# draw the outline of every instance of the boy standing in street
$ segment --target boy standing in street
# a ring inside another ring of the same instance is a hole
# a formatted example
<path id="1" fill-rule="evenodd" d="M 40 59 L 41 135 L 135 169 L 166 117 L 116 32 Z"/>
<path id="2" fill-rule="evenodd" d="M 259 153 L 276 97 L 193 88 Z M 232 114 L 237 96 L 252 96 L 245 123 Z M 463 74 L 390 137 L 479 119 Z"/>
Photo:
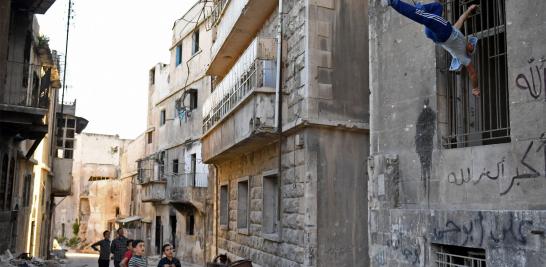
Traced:
<path id="1" fill-rule="evenodd" d="M 111 247 L 111 251 L 114 256 L 114 267 L 120 267 L 120 263 L 123 257 L 123 256 L 127 249 L 126 245 L 127 241 L 127 239 L 124 234 L 124 229 L 120 227 L 117 231 L 118 237 L 112 241 Z"/>
<path id="2" fill-rule="evenodd" d="M 110 254 L 111 250 L 110 248 L 111 244 L 109 238 L 111 233 L 107 230 L 103 232 L 103 235 L 104 239 L 96 242 L 90 246 L 92 249 L 100 252 L 100 255 L 98 261 L 98 266 L 101 267 L 108 267 L 110 262 Z M 99 246 L 99 249 L 97 249 L 97 246 Z"/>
<path id="3" fill-rule="evenodd" d="M 133 250 L 133 254 L 129 262 L 128 266 L 131 267 L 147 267 L 147 264 L 145 259 L 143 258 L 145 249 L 144 242 L 143 240 L 134 240 L 132 244 Z"/>
<path id="4" fill-rule="evenodd" d="M 173 247 L 169 244 L 164 244 L 162 248 L 162 252 L 164 253 L 165 257 L 161 259 L 159 263 L 158 262 L 158 267 L 181 267 L 181 263 L 178 259 L 174 257 L 173 252 Z"/>

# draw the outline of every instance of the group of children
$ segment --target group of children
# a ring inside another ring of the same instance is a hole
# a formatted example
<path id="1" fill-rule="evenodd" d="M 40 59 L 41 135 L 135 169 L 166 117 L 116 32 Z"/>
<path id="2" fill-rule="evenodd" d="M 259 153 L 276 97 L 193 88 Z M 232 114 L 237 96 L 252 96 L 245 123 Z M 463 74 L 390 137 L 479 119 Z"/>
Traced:
<path id="1" fill-rule="evenodd" d="M 91 247 L 95 250 L 100 252 L 99 261 L 99 267 L 107 267 L 110 263 L 110 253 L 114 254 L 114 267 L 148 267 L 147 261 L 143 258 L 145 253 L 145 244 L 143 240 L 136 240 L 126 239 L 123 227 L 117 230 L 118 237 L 110 243 L 110 232 L 106 231 L 103 233 L 104 239 L 93 244 Z M 174 257 L 174 250 L 173 246 L 169 244 L 162 245 L 162 252 L 164 256 L 159 262 L 157 267 L 181 267 L 180 261 Z M 125 249 L 121 244 L 126 245 Z M 96 248 L 100 245 L 100 249 Z"/>

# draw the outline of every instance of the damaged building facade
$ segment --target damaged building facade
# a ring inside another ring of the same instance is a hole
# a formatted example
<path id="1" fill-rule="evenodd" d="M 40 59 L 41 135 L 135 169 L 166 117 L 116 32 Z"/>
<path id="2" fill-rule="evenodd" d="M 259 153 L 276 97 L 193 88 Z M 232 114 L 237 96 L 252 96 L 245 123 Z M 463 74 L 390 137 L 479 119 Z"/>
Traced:
<path id="1" fill-rule="evenodd" d="M 47 37 L 40 35 L 40 29 L 35 14 L 44 14 L 55 1 L 19 1 L 1 0 L 0 5 L 0 78 L 0 251 L 8 249 L 14 254 L 27 253 L 36 256 L 46 256 L 50 247 L 53 212 L 55 208 L 53 200 L 55 196 L 70 194 L 70 170 L 63 156 L 58 154 L 57 143 L 64 140 L 57 135 L 58 129 L 65 129 L 59 123 L 65 116 L 61 114 L 64 106 L 59 104 L 61 83 L 60 76 L 59 58 L 55 51 L 50 49 Z M 71 130 L 82 131 L 88 122 L 80 117 Z"/>
<path id="2" fill-rule="evenodd" d="M 369 198 L 370 266 L 544 266 L 546 249 L 545 244 L 546 217 L 544 200 L 546 171 L 545 74 L 546 49 L 544 39 L 546 3 L 541 1 L 507 1 L 503 0 L 443 1 L 445 18 L 453 22 L 472 4 L 480 4 L 480 11 L 469 18 L 462 30 L 465 35 L 478 37 L 479 41 L 473 61 L 478 71 L 481 94 L 478 98 L 471 95 L 471 87 L 466 72 L 448 72 L 451 57 L 424 36 L 422 27 L 373 0 L 370 4 L 371 154 L 368 165 L 369 175 Z"/>
<path id="3" fill-rule="evenodd" d="M 211 17 L 213 39 L 210 64 L 206 72 L 212 77 L 211 93 L 203 105 L 202 159 L 210 168 L 210 184 L 214 206 L 213 254 L 226 253 L 231 260 L 250 259 L 254 266 L 368 266 L 367 197 L 367 163 L 369 147 L 367 5 L 364 1 L 351 0 L 337 1 L 285 1 L 243 0 L 215 1 Z M 281 50 L 277 44 L 279 31 L 282 37 Z M 279 14 L 282 14 L 282 28 L 279 28 Z"/>
<path id="4" fill-rule="evenodd" d="M 145 134 L 146 150 L 143 158 L 138 160 L 139 199 L 148 206 L 142 215 L 148 221 L 145 239 L 152 255 L 161 255 L 161 249 L 164 244 L 172 244 L 175 248 L 177 257 L 183 261 L 204 264 L 209 256 L 204 255 L 208 242 L 206 227 L 212 228 L 208 215 L 212 213 L 212 203 L 207 204 L 208 186 L 208 167 L 203 163 L 201 154 L 202 106 L 210 91 L 210 77 L 205 74 L 206 67 L 210 61 L 210 50 L 212 39 L 212 34 L 207 23 L 210 11 L 210 3 L 199 1 L 173 24 L 170 64 L 157 63 L 150 71 L 149 82 L 147 130 Z"/>
<path id="5" fill-rule="evenodd" d="M 103 238 L 103 230 L 116 230 L 120 221 L 130 216 L 131 188 L 122 178 L 121 163 L 123 158 L 123 153 L 132 140 L 121 139 L 116 135 L 109 135 L 90 133 L 75 134 L 74 147 L 71 158 L 73 162 L 71 166 L 69 183 L 72 188 L 70 195 L 56 198 L 55 221 L 53 235 L 61 244 L 67 244 L 71 239 L 77 240 L 75 248 L 83 248 Z M 73 230 L 74 225 L 78 225 L 79 230 L 75 236 Z"/>

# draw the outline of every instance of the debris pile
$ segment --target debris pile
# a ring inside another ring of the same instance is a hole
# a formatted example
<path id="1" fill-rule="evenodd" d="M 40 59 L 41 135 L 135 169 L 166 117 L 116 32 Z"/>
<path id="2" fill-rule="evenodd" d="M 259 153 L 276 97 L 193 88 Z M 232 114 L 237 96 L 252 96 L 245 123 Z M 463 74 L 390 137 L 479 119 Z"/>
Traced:
<path id="1" fill-rule="evenodd" d="M 65 262 L 59 259 L 45 260 L 39 257 L 30 257 L 29 253 L 21 253 L 18 257 L 14 257 L 12 253 L 7 249 L 4 254 L 0 255 L 0 267 L 64 267 L 66 266 Z"/>

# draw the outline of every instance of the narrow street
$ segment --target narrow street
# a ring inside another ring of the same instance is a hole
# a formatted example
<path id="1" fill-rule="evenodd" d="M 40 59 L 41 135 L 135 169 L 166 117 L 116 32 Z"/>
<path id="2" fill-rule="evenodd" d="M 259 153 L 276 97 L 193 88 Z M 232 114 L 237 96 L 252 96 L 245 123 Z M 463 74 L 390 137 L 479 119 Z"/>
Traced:
<path id="1" fill-rule="evenodd" d="M 78 253 L 70 252 L 66 254 L 67 256 L 66 267 L 91 267 L 98 266 L 98 254 L 92 254 Z M 159 257 L 155 256 L 151 256 L 153 257 L 148 257 L 148 266 L 151 267 L 157 266 L 158 260 L 159 262 Z M 202 265 L 190 264 L 192 263 L 181 262 L 183 267 L 198 267 Z M 110 267 L 113 267 L 113 261 L 110 262 Z"/>

